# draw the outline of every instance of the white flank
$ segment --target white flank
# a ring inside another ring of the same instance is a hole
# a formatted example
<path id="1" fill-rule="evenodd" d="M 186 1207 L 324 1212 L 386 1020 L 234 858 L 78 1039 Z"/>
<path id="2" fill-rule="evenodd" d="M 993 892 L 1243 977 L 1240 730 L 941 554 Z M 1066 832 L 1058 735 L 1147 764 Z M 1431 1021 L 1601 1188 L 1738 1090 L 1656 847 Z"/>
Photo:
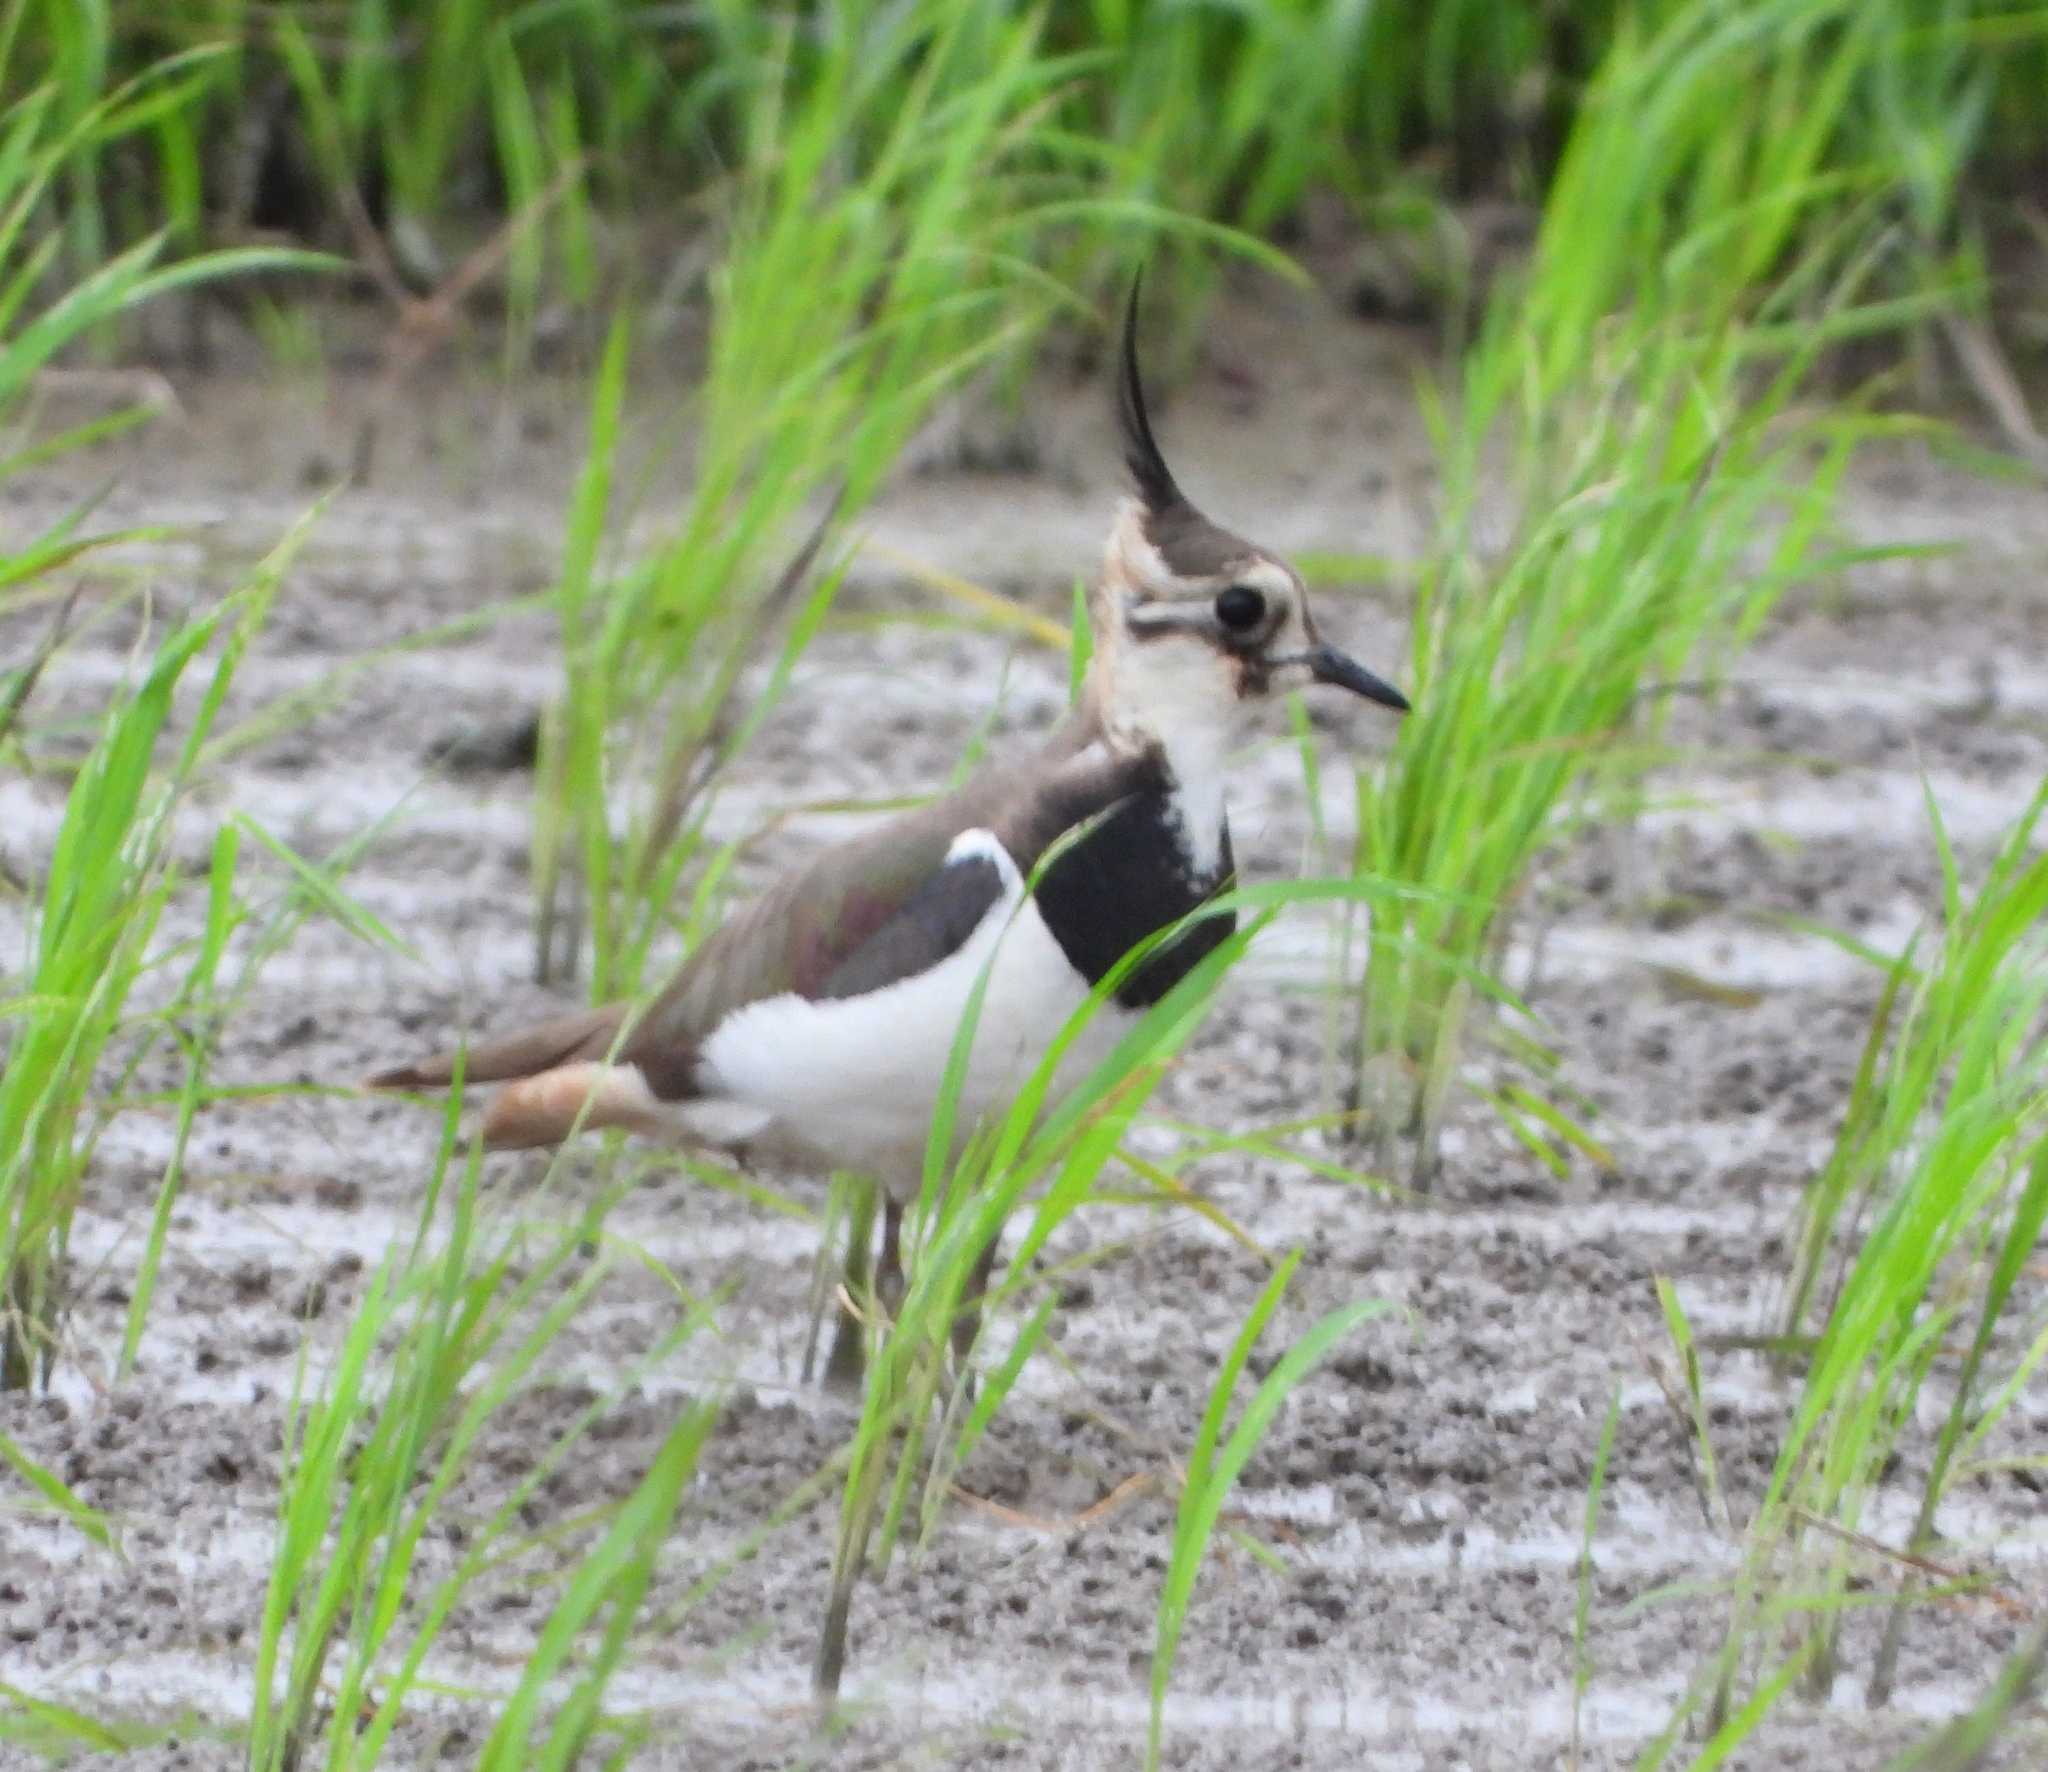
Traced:
<path id="1" fill-rule="evenodd" d="M 957 837 L 947 859 L 984 858 L 997 866 L 1004 891 L 960 949 L 929 971 L 855 998 L 813 1002 L 789 992 L 742 1008 L 724 1020 L 704 1044 L 698 1079 L 709 1097 L 726 1112 L 750 1108 L 772 1122 L 774 1131 L 835 1165 L 876 1174 L 899 1196 L 916 1188 L 933 1107 L 970 996 L 985 967 L 990 974 L 958 1108 L 961 1133 L 1006 1104 L 1089 993 L 1046 926 L 1013 861 L 991 832 L 977 828 Z M 1077 1080 L 1102 1059 L 1134 1018 L 1110 1002 L 1093 1016 L 1062 1065 L 1062 1077 Z"/>

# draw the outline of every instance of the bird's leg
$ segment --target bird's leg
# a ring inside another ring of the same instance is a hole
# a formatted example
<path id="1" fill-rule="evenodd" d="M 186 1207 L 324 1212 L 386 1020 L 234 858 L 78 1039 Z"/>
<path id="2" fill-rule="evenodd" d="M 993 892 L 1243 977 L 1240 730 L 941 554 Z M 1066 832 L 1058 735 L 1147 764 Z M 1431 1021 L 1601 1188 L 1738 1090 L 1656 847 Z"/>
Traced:
<path id="1" fill-rule="evenodd" d="M 906 1290 L 906 1284 L 901 1262 L 900 1241 L 904 1207 L 892 1197 L 885 1197 L 881 1252 L 875 1276 L 875 1289 L 877 1298 L 890 1320 L 898 1317 Z"/>
<path id="2" fill-rule="evenodd" d="M 960 1307 L 952 1326 L 952 1343 L 956 1360 L 964 1367 L 980 1330 L 986 1298 L 1002 1235 L 999 1229 L 977 1257 Z"/>
<path id="3" fill-rule="evenodd" d="M 873 1183 L 861 1183 L 862 1190 L 849 1214 L 847 1250 L 842 1271 L 843 1292 L 863 1312 L 870 1301 L 870 1244 L 873 1222 Z M 862 1319 L 837 1298 L 835 1288 L 834 1313 L 837 1322 L 823 1380 L 829 1389 L 859 1390 L 865 1369 L 865 1328 Z"/>

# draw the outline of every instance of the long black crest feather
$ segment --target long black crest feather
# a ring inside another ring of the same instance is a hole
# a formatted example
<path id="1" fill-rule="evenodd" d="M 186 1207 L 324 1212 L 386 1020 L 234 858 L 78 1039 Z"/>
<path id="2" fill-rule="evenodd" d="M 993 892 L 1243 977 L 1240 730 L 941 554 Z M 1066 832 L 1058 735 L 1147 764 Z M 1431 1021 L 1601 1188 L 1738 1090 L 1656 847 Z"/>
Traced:
<path id="1" fill-rule="evenodd" d="M 1142 273 L 1133 277 L 1125 309 L 1118 378 L 1118 414 L 1126 463 L 1146 510 L 1158 514 L 1186 502 L 1164 460 L 1150 426 L 1137 359 L 1137 327 Z"/>

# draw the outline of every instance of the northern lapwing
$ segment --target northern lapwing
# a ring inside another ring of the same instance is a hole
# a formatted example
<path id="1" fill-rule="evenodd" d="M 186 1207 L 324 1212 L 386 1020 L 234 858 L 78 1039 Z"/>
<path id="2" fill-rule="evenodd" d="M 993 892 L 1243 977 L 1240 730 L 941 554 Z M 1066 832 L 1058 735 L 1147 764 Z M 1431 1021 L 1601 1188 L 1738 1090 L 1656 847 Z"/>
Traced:
<path id="1" fill-rule="evenodd" d="M 1280 556 L 1216 525 L 1190 504 L 1163 458 L 1148 419 L 1136 354 L 1137 286 L 1125 311 L 1115 387 L 1123 450 L 1136 495 L 1120 502 L 1090 607 L 1093 653 L 1077 708 L 1028 755 L 986 768 L 954 792 L 818 853 L 706 937 L 640 1016 L 624 1003 L 578 1012 L 467 1049 L 466 1083 L 504 1083 L 482 1122 L 487 1147 L 522 1148 L 557 1145 L 576 1128 L 615 1128 L 812 1168 L 866 1172 L 885 1190 L 880 1287 L 900 1290 L 900 1218 L 919 1188 L 931 1114 L 970 993 L 985 968 L 989 975 L 956 1112 L 962 1135 L 1009 1100 L 1092 989 L 1130 951 L 1230 886 L 1235 872 L 1224 797 L 1226 760 L 1259 703 L 1297 686 L 1330 685 L 1402 712 L 1404 696 L 1319 635 L 1300 575 Z M 1098 1064 L 1133 1020 L 1228 936 L 1230 917 L 1197 920 L 1125 975 L 1062 1064 L 1076 1081 Z M 373 1087 L 411 1090 L 449 1084 L 454 1060 L 443 1056 L 381 1072 Z"/>

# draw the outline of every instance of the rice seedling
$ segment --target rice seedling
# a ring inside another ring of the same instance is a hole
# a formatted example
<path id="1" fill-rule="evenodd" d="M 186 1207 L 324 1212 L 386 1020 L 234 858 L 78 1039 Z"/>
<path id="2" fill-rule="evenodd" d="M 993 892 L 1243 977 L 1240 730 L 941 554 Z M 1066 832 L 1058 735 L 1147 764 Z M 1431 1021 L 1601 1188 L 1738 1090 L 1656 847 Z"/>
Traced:
<path id="1" fill-rule="evenodd" d="M 1798 402 L 1830 344 L 1897 322 L 1897 304 L 1856 305 L 1877 255 L 1873 217 L 1830 170 L 1830 146 L 1871 45 L 1854 22 L 1831 34 L 1765 0 L 1732 23 L 1717 6 L 1681 7 L 1647 43 L 1625 29 L 1582 110 L 1560 165 L 1526 284 L 1495 302 L 1446 399 L 1430 403 L 1443 452 L 1443 513 L 1437 541 L 1420 569 L 1411 642 L 1418 711 L 1401 725 L 1384 777 L 1359 779 L 1358 871 L 1432 889 L 1376 934 L 1354 1025 L 1359 1097 L 1382 1139 L 1414 1134 L 1416 1179 L 1428 1183 L 1442 1110 L 1455 1081 L 1472 1000 L 1465 976 L 1502 962 L 1517 898 L 1536 858 L 1585 814 L 1581 792 L 1628 778 L 1627 739 L 1656 731 L 1663 687 L 1703 656 L 1722 669 L 1789 586 L 1852 558 L 1825 543 L 1831 500 L 1857 444 L 1879 421 Z M 1559 1150 L 1581 1141 L 1568 1121 L 1524 1092 L 1518 1129 Z M 1736 81 L 1766 97 L 1736 128 L 1709 96 Z M 1493 559 L 1480 539 L 1505 499 L 1517 529 Z"/>
<path id="2" fill-rule="evenodd" d="M 48 1371 L 57 1351 L 67 1230 L 96 1132 L 83 1128 L 91 1085 L 138 978 L 150 964 L 149 939 L 178 881 L 166 858 L 169 829 L 241 657 L 303 532 L 295 532 L 243 589 L 166 637 L 135 694 L 110 708 L 95 747 L 78 773 L 40 895 L 20 984 L 5 1007 L 9 1053 L 0 1094 L 0 1388 L 20 1387 Z M 47 220 L 58 193 L 91 153 L 140 131 L 180 100 L 204 58 L 183 56 L 157 65 L 104 95 L 84 77 L 85 102 L 60 82 L 37 87 L 0 110 L 0 419 L 18 420 L 37 380 L 66 349 L 120 315 L 179 287 L 244 271 L 326 264 L 312 255 L 256 248 L 164 263 L 161 233 L 110 257 L 52 295 L 50 274 L 63 234 Z M 77 511 L 0 557 L 0 596 L 20 608 L 79 556 L 118 537 L 85 533 Z M 160 780 L 155 758 L 183 674 L 216 640 L 221 651 L 192 728 Z M 148 416 L 133 409 L 24 445 L 0 462 L 0 478 L 62 457 Z M 0 738 L 19 744 L 24 706 L 63 634 L 74 591 L 35 658 L 11 677 L 0 717 Z M 198 953 L 185 993 L 204 993 L 220 954 L 217 939 Z M 23 10 L 17 4 L 0 21 L 0 81 L 7 75 Z M 95 9 L 84 10 L 73 58 L 95 59 Z M 227 885 L 218 886 L 211 935 L 224 938 Z"/>
<path id="3" fill-rule="evenodd" d="M 1338 1341 L 1388 1308 L 1383 1302 L 1368 1300 L 1338 1308 L 1317 1321 L 1273 1365 L 1261 1379 L 1226 1441 L 1223 1437 L 1224 1418 L 1250 1355 L 1279 1304 L 1300 1257 L 1298 1252 L 1285 1259 L 1274 1272 L 1221 1365 L 1188 1460 L 1169 1563 L 1161 1594 L 1151 1680 L 1151 1704 L 1146 1760 L 1150 1772 L 1159 1767 L 1171 1674 L 1196 1578 L 1229 1491 L 1289 1395 Z"/>
<path id="4" fill-rule="evenodd" d="M 129 1314 L 117 1366 L 120 1376 L 132 1372 L 160 1269 L 196 1116 L 202 1104 L 211 1050 L 210 1032 L 189 1024 L 214 992 L 228 940 L 238 919 L 235 891 L 240 838 L 236 826 L 224 824 L 217 833 L 207 880 L 207 913 L 202 933 L 177 996 L 160 1021 L 182 1053 L 186 1073 L 178 1096 L 172 1149 L 157 1194 L 132 1289 Z"/>
<path id="5" fill-rule="evenodd" d="M 1943 927 L 1924 960 L 1917 943 L 1894 962 L 1860 1074 L 1830 1159 L 1809 1187 L 1784 1323 L 1811 1338 L 1812 1351 L 1776 1462 L 1752 1524 L 1725 1648 L 1695 1685 L 1680 1715 L 1708 1708 L 1722 1752 L 1742 1742 L 1776 1695 L 1803 1677 L 1825 1690 L 1838 1673 L 1837 1636 L 1872 1545 L 1862 1529 L 1871 1508 L 1898 1482 L 1920 1491 L 1912 1525 L 1896 1551 L 1904 1571 L 1869 1676 L 1871 1701 L 1887 1702 L 1912 1600 L 1953 1587 L 1930 1561 L 1942 1506 L 1984 1469 L 1985 1451 L 2048 1349 L 2048 1335 L 2018 1282 L 2048 1220 L 2048 1046 L 2041 1020 L 2048 993 L 2037 934 L 2048 911 L 2048 860 L 2036 842 L 2048 796 L 2046 783 L 2004 840 L 1975 893 L 1965 893 L 1936 808 L 1928 803 L 1944 877 Z M 1752 1700 L 1730 1715 L 1730 1694 L 1742 1669 L 1760 1663 Z M 1914 1570 L 1935 1578 L 1921 1590 Z"/>
<path id="6" fill-rule="evenodd" d="M 87 1112 L 99 1065 L 124 1031 L 128 1003 L 140 977 L 181 957 L 190 962 L 171 1011 L 154 1019 L 127 1059 L 130 1074 L 151 1037 L 184 1038 L 188 1068 L 174 1156 L 158 1204 L 122 1364 L 131 1361 L 202 1080 L 204 1048 L 181 1033 L 177 1015 L 209 997 L 233 916 L 233 838 L 216 847 L 205 937 L 190 956 L 151 953 L 157 921 L 182 883 L 168 861 L 171 823 L 207 760 L 207 745 L 240 660 L 307 531 L 301 523 L 234 594 L 164 638 L 142 683 L 108 709 L 93 749 L 73 779 L 64 820 L 38 892 L 22 974 L 4 1007 L 9 1055 L 0 1092 L 0 1389 L 47 1377 L 58 1348 L 67 1232 L 103 1116 Z M 0 461 L 0 478 L 59 460 L 151 416 L 135 407 L 47 436 L 34 435 L 34 390 L 65 352 L 148 301 L 206 281 L 255 271 L 326 269 L 333 261 L 311 253 L 257 247 L 168 260 L 162 231 L 92 265 L 66 287 L 52 271 L 65 236 L 50 214 L 82 165 L 177 110 L 204 77 L 209 55 L 194 51 L 167 59 L 84 103 L 59 81 L 32 89 L 0 109 L 0 414 L 28 438 Z M 62 640 L 77 598 L 51 581 L 92 549 L 161 532 L 88 533 L 82 508 L 0 554 L 0 608 L 23 608 L 39 597 L 61 598 L 58 616 L 36 656 L 10 677 L 0 708 L 0 739 L 27 754 L 23 714 L 37 680 Z M 209 682 L 167 763 L 158 756 L 182 677 L 212 648 L 218 650 Z M 0 82 L 10 73 L 24 8 L 15 4 L 0 20 Z M 98 9 L 79 14 L 85 50 Z"/>
<path id="7" fill-rule="evenodd" d="M 552 1344 L 600 1286 L 614 1258 L 595 1235 L 620 1189 L 608 1188 L 568 1220 L 535 1234 L 514 1220 L 494 1223 L 478 1212 L 479 1149 L 457 1164 L 456 1112 L 452 1106 L 412 1240 L 393 1247 L 371 1280 L 317 1393 L 296 1390 L 287 1417 L 276 1548 L 257 1639 L 247 1762 L 254 1772 L 312 1765 L 367 1768 L 380 1764 L 450 1617 L 482 1577 L 514 1566 L 546 1572 L 556 1559 L 549 1534 L 520 1533 L 521 1510 L 576 1451 L 615 1393 L 602 1394 L 578 1409 L 527 1470 L 462 1537 L 458 1557 L 439 1553 L 436 1532 L 493 1416 L 532 1379 Z M 639 1484 L 614 1510 L 594 1549 L 565 1576 L 562 1594 L 481 1752 L 488 1766 L 573 1765 L 597 1729 L 603 1689 L 624 1655 L 652 1567 L 717 1411 L 703 1401 L 683 1409 Z M 621 1389 L 677 1350 L 705 1321 L 700 1310 L 669 1326 L 618 1379 Z M 552 1683 L 571 1670 L 578 1643 L 603 1618 L 601 1637 L 558 1709 L 546 1709 Z"/>
<path id="8" fill-rule="evenodd" d="M 300 529 L 262 565 L 245 588 L 167 637 L 134 697 L 110 708 L 95 748 L 77 775 L 46 878 L 20 985 L 7 1007 L 8 1063 L 0 1090 L 0 1297 L 0 1387 L 21 1387 L 54 1359 L 62 1307 L 61 1272 L 69 1222 L 96 1133 L 84 1127 L 89 1090 L 140 974 L 160 961 L 147 952 L 151 935 L 178 882 L 167 860 L 167 835 L 238 664 L 304 532 Z M 125 312 L 180 287 L 244 271 L 326 265 L 313 255 L 256 248 L 164 263 L 161 233 L 97 265 L 70 287 L 49 294 L 50 270 L 62 235 L 45 220 L 59 188 L 85 156 L 145 128 L 186 90 L 201 57 L 163 63 L 84 106 L 59 127 L 60 88 L 40 87 L 0 111 L 0 330 L 0 416 L 18 421 L 38 379 L 67 348 Z M 98 546 L 140 536 L 83 533 L 81 510 L 0 556 L 0 593 L 18 607 L 44 592 L 51 577 Z M 157 777 L 157 748 L 183 673 L 216 640 L 221 651 L 195 720 L 167 773 Z M 26 444 L 0 463 L 0 477 L 50 462 L 150 416 L 132 408 Z M 225 935 L 232 851 L 215 856 L 229 871 L 217 880 L 208 940 L 193 959 L 180 1002 L 207 992 Z M 23 711 L 37 679 L 63 637 L 75 590 L 36 657 L 9 683 L 0 737 L 19 743 Z M 0 35 L 0 76 L 4 76 L 20 8 Z M 193 1095 L 181 1112 L 188 1130 Z"/>
<path id="9" fill-rule="evenodd" d="M 559 1224 L 483 1218 L 477 1206 L 478 1151 L 458 1168 L 455 1118 L 451 1111 L 412 1239 L 395 1241 L 330 1359 L 324 1385 L 307 1388 L 315 1352 L 309 1336 L 286 1415 L 277 1543 L 257 1633 L 247 1752 L 251 1767 L 379 1765 L 418 1691 L 443 1627 L 482 1578 L 561 1579 L 562 1595 L 485 1743 L 483 1764 L 569 1766 L 610 1723 L 599 1711 L 604 1688 L 624 1657 L 652 1569 L 717 1411 L 709 1399 L 685 1406 L 632 1493 L 580 1523 L 600 1532 L 587 1557 L 561 1570 L 561 1528 L 521 1529 L 536 1492 L 563 1468 L 616 1395 L 673 1355 L 710 1317 L 706 1304 L 659 1332 L 609 1390 L 583 1404 L 481 1522 L 465 1518 L 453 1559 L 440 1548 L 455 1485 L 467 1477 L 492 1417 L 534 1380 L 553 1344 L 616 1266 L 617 1250 L 599 1236 L 610 1206 L 637 1178 L 615 1183 Z M 245 944 L 240 982 L 223 992 L 212 984 L 228 932 L 254 914 L 235 900 L 238 827 L 225 825 L 216 846 L 206 923 L 177 996 L 153 1021 L 194 1024 L 176 1137 L 132 1295 L 123 1366 L 133 1357 L 153 1287 L 194 1108 L 212 1095 L 202 1087 L 207 1024 L 234 1002 L 311 906 L 382 942 L 392 939 L 337 883 L 353 852 L 315 869 L 253 825 L 245 828 L 285 863 L 292 881 L 270 923 Z M 56 1750 L 133 1748 L 175 1731 L 120 1716 L 102 1717 L 7 1687 L 0 1737 Z M 1 1437 L 0 1458 L 50 1508 L 103 1548 L 118 1550 L 112 1523 Z M 188 729 L 187 757 L 206 744 L 214 705 Z M 178 882 L 167 875 L 146 908 L 158 912 Z"/>
<path id="10" fill-rule="evenodd" d="M 1680 1368 L 1678 1385 L 1665 1387 L 1675 1412 L 1685 1419 L 1694 1453 L 1695 1477 L 1704 1520 L 1725 1532 L 1731 1525 L 1729 1506 L 1721 1484 L 1710 1431 L 1709 1412 L 1702 1382 L 1698 1344 L 1674 1285 L 1665 1275 L 1654 1276 L 1654 1287 Z"/>
<path id="11" fill-rule="evenodd" d="M 21 986 L 6 1007 L 11 1025 L 0 1103 L 0 1388 L 22 1388 L 39 1372 L 46 1380 L 60 1343 L 64 1264 L 69 1228 L 100 1123 L 88 1114 L 89 1096 L 103 1057 L 120 1031 L 130 996 L 143 972 L 164 962 L 150 950 L 158 920 L 181 882 L 168 857 L 171 826 L 242 656 L 306 530 L 303 524 L 269 558 L 248 585 L 164 638 L 141 685 L 109 710 L 97 742 L 72 785 L 63 822 L 43 880 Z M 215 884 L 207 936 L 189 962 L 186 997 L 206 994 L 224 941 L 234 853 L 231 842 L 214 853 L 223 876 Z M 168 769 L 158 770 L 157 753 L 179 683 L 193 663 L 217 641 L 220 655 Z M 180 1114 L 188 1127 L 192 1096 Z"/>
<path id="12" fill-rule="evenodd" d="M 619 1508 L 600 1541 L 575 1572 L 540 1634 L 535 1651 L 486 1742 L 478 1764 L 492 1772 L 522 1772 L 534 1766 L 564 1772 L 584 1762 L 593 1739 L 606 1725 L 600 1710 L 608 1683 L 622 1661 L 660 1553 L 715 1421 L 716 1405 L 701 1402 L 682 1411 L 637 1488 Z M 537 1741 L 549 1684 L 569 1666 L 576 1641 L 602 1616 L 606 1624 L 597 1649 Z M 630 1732 L 613 1763 L 632 1747 Z"/>
<path id="13" fill-rule="evenodd" d="M 78 194 L 72 175 L 96 153 L 146 129 L 202 78 L 207 56 L 196 53 L 164 60 L 68 113 L 61 84 L 32 86 L 0 107 L 0 366 L 0 413 L 12 413 L 35 378 L 76 341 L 96 334 L 115 318 L 176 289 L 229 275 L 264 270 L 328 268 L 332 261 L 320 255 L 272 247 L 249 247 L 163 261 L 168 235 L 161 229 L 116 252 L 90 252 L 76 277 L 52 292 L 53 268 L 64 239 L 64 226 L 50 218 L 62 196 Z M 0 19 L 0 90 L 13 90 L 12 56 L 20 4 Z M 71 447 L 107 434 L 99 427 L 42 447 Z M 73 207 L 68 221 L 75 234 L 81 211 Z"/>
<path id="14" fill-rule="evenodd" d="M 1236 217 L 1250 230 L 1262 231 L 1293 210 L 1313 181 L 1335 177 L 1357 192 L 1368 170 L 1343 150 L 1347 122 L 1397 91 L 1401 72 L 1374 56 L 1373 45 L 1415 40 L 1376 7 L 1275 5 L 1211 11 L 1113 3 L 1094 7 L 1091 32 L 1076 34 L 1076 47 L 1099 41 L 1116 58 L 1104 88 L 1100 128 L 1128 151 L 1162 198 L 1197 215 Z"/>

